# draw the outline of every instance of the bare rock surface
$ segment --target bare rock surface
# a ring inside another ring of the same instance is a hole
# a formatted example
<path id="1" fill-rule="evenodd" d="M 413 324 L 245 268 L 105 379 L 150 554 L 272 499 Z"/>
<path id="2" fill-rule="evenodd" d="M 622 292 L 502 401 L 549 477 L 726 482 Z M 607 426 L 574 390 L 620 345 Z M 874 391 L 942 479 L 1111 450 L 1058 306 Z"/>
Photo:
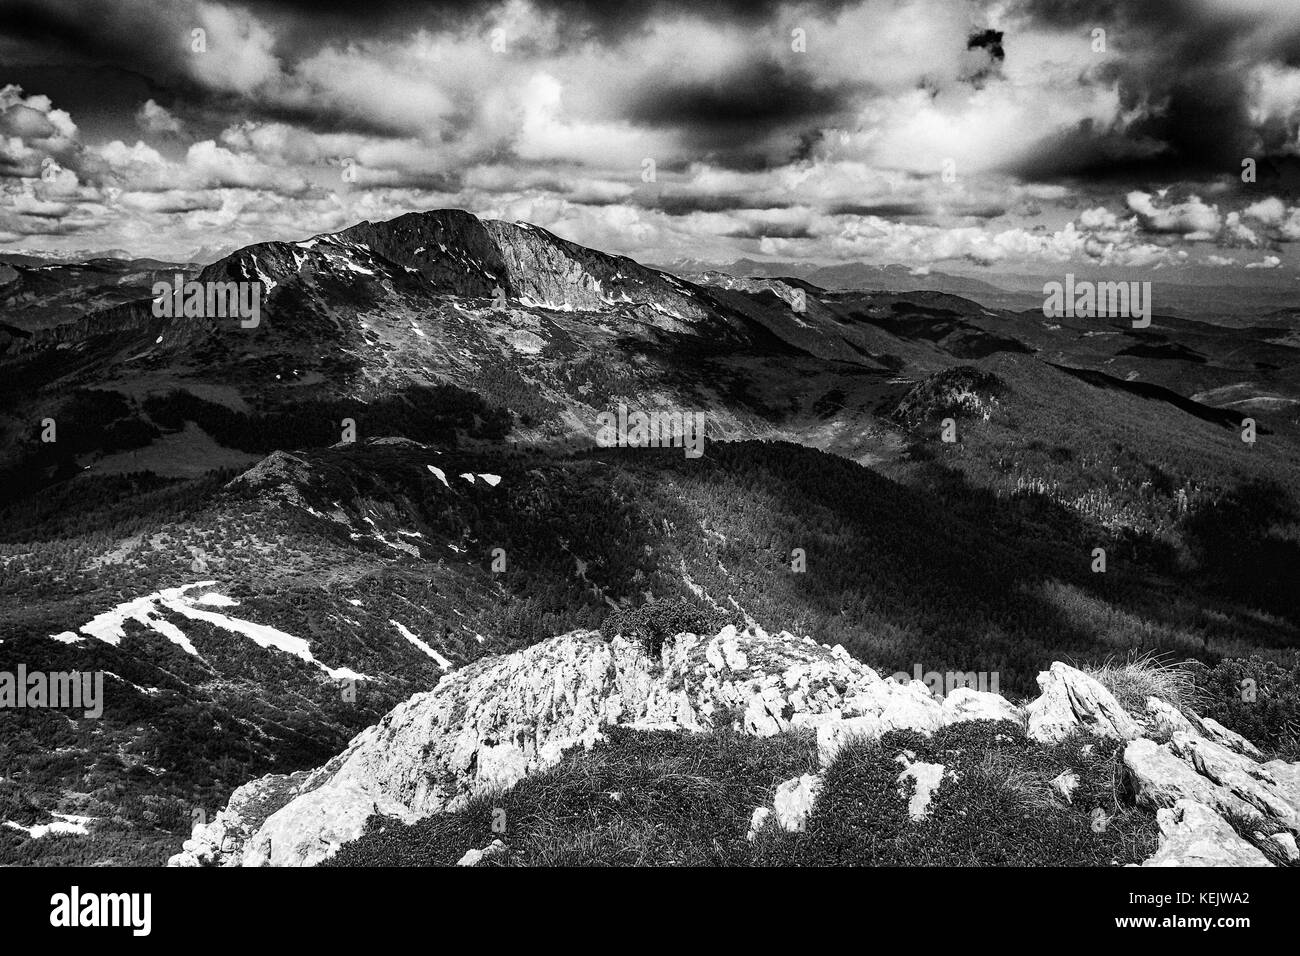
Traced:
<path id="1" fill-rule="evenodd" d="M 1159 850 L 1141 865 L 1148 867 L 1226 866 L 1266 867 L 1272 865 L 1262 852 L 1240 836 L 1221 815 L 1203 804 L 1189 799 L 1179 799 L 1172 808 L 1162 808 L 1156 814 L 1161 833 Z"/>
<path id="2" fill-rule="evenodd" d="M 822 781 L 819 775 L 805 774 L 801 776 L 785 781 L 778 785 L 774 799 L 773 808 L 777 824 L 788 832 L 802 832 L 822 787 Z"/>
<path id="3" fill-rule="evenodd" d="M 1123 708 L 1109 691 L 1096 680 L 1079 670 L 1060 662 L 1054 662 L 1048 671 L 1040 673 L 1037 679 L 1042 695 L 1027 706 L 1029 737 L 1047 743 L 1057 742 L 1080 730 L 1099 736 L 1125 740 L 1132 740 L 1141 734 L 1141 727 Z"/>

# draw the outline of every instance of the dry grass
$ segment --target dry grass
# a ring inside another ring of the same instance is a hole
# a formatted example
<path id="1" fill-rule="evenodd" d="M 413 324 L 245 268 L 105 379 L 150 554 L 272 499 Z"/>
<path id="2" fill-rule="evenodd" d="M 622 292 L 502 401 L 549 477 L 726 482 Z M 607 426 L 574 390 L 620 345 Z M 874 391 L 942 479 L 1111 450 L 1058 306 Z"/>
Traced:
<path id="1" fill-rule="evenodd" d="M 981 756 L 972 775 L 978 777 L 980 786 L 1002 790 L 1012 796 L 1019 804 L 1036 809 L 1058 810 L 1064 802 L 1052 788 L 1050 782 L 1025 767 L 1015 756 L 997 751 L 989 751 Z"/>
<path id="2" fill-rule="evenodd" d="M 1154 696 L 1183 711 L 1194 710 L 1199 702 L 1199 694 L 1187 662 L 1172 663 L 1160 660 L 1153 652 L 1131 656 L 1125 661 L 1110 659 L 1095 665 L 1084 665 L 1079 668 L 1103 685 L 1127 711 L 1140 714 L 1146 711 L 1146 698 Z"/>

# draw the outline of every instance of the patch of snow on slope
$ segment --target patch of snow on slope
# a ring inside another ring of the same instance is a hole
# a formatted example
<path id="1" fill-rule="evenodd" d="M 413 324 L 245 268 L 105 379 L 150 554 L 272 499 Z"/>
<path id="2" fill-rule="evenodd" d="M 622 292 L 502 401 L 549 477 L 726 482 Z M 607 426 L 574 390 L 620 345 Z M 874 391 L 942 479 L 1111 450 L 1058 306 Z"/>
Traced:
<path id="1" fill-rule="evenodd" d="M 195 588 L 210 588 L 216 581 L 205 581 L 168 589 L 126 602 L 98 615 L 79 629 L 81 633 L 117 647 L 126 636 L 123 626 L 127 620 L 133 620 L 159 633 L 193 656 L 202 657 L 182 630 L 159 614 L 160 607 L 192 620 L 202 620 L 226 630 L 246 636 L 263 648 L 272 647 L 293 655 L 317 667 L 335 679 L 370 680 L 366 676 L 345 668 L 331 668 L 316 660 L 310 651 L 308 642 L 268 626 L 229 617 L 220 613 L 199 609 L 198 604 L 223 607 L 236 606 L 238 602 L 224 595 L 209 591 L 195 600 L 184 593 Z M 71 631 L 52 636 L 64 643 L 73 643 L 82 639 Z"/>
<path id="2" fill-rule="evenodd" d="M 427 465 L 428 470 L 436 476 L 445 486 L 450 487 L 446 479 L 445 472 L 441 469 L 432 465 Z"/>
<path id="3" fill-rule="evenodd" d="M 399 622 L 390 619 L 390 623 L 409 641 L 437 663 L 444 670 L 449 670 L 453 666 L 451 662 L 440 654 Z"/>
<path id="4" fill-rule="evenodd" d="M 57 813 L 53 813 L 55 822 L 27 827 L 13 821 L 6 821 L 4 825 L 11 828 L 25 832 L 33 839 L 40 839 L 51 833 L 58 834 L 88 835 L 87 823 L 97 818 L 86 816 L 79 816 Z"/>
<path id="5" fill-rule="evenodd" d="M 79 632 L 114 646 L 118 646 L 125 637 L 124 625 L 127 620 L 133 620 L 161 634 L 192 656 L 199 656 L 192 643 L 175 625 L 158 615 L 158 605 L 168 606 L 182 598 L 185 587 L 208 586 L 216 582 L 204 582 L 200 584 L 164 590 L 123 603 L 96 616 L 79 628 Z"/>
<path id="6" fill-rule="evenodd" d="M 491 486 L 496 487 L 500 482 L 502 478 L 498 475 L 487 473 L 479 473 L 478 477 Z"/>
<path id="7" fill-rule="evenodd" d="M 288 634 L 272 627 L 225 616 L 219 613 L 200 610 L 183 602 L 163 602 L 165 606 L 193 619 L 203 620 L 222 628 L 246 636 L 263 648 L 272 647 L 297 657 L 317 667 L 334 679 L 368 680 L 371 678 L 347 668 L 331 668 L 315 659 L 306 640 Z"/>

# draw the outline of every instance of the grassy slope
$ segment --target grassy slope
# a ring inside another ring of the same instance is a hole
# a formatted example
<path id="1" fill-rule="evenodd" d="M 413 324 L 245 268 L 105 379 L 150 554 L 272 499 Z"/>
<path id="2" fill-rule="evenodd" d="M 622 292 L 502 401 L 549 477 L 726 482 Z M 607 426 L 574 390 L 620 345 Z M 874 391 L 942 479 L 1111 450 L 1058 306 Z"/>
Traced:
<path id="1" fill-rule="evenodd" d="M 855 742 L 844 748 L 825 774 L 825 785 L 803 833 L 786 833 L 768 822 L 752 843 L 746 837 L 754 808 L 770 804 L 778 782 L 817 770 L 816 745 L 810 734 L 790 732 L 763 739 L 722 731 L 695 735 L 615 729 L 590 751 L 571 750 L 556 767 L 525 779 L 508 791 L 476 799 L 461 810 L 407 824 L 375 817 L 366 835 L 344 846 L 328 866 L 454 865 L 466 851 L 502 839 L 507 852 L 487 860 L 491 865 L 909 865 L 1117 865 L 1140 861 L 1155 852 L 1155 818 L 1124 803 L 1115 785 L 1116 744 L 1095 743 L 1091 753 L 1081 752 L 1082 739 L 1047 748 L 1034 744 L 1014 725 L 983 722 L 951 727 L 929 738 L 897 731 L 876 742 Z M 910 792 L 899 792 L 897 756 L 906 748 L 923 761 L 941 763 L 957 773 L 936 791 L 927 819 L 915 823 L 907 817 Z M 1082 779 L 1071 805 L 1052 794 L 1046 782 L 1070 768 Z M 1092 811 L 1100 806 L 1111 819 L 1103 832 L 1093 830 Z"/>

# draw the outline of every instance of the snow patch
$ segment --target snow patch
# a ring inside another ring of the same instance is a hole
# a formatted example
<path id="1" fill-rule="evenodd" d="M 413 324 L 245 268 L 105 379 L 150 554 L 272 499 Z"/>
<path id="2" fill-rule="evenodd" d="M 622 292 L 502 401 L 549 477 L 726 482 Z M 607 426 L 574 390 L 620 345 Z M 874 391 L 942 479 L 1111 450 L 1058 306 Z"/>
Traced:
<path id="1" fill-rule="evenodd" d="M 163 590 L 126 602 L 98 615 L 79 629 L 80 633 L 117 647 L 125 637 L 124 625 L 127 620 L 133 620 L 157 632 L 195 657 L 201 657 L 185 633 L 173 623 L 160 615 L 160 607 L 191 620 L 201 620 L 228 631 L 246 636 L 263 648 L 274 648 L 297 657 L 327 673 L 331 678 L 365 680 L 369 678 L 348 668 L 332 668 L 314 659 L 307 641 L 266 625 L 257 624 L 199 608 L 200 603 L 209 606 L 228 607 L 238 605 L 237 601 L 219 593 L 209 592 L 198 598 L 189 597 L 186 592 L 193 589 L 212 587 L 216 581 L 205 581 Z M 62 643 L 74 643 L 82 639 L 71 631 L 51 636 Z"/>
<path id="2" fill-rule="evenodd" d="M 399 622 L 390 619 L 390 623 L 409 641 L 437 663 L 444 671 L 451 669 L 453 663 L 440 654 Z"/>

